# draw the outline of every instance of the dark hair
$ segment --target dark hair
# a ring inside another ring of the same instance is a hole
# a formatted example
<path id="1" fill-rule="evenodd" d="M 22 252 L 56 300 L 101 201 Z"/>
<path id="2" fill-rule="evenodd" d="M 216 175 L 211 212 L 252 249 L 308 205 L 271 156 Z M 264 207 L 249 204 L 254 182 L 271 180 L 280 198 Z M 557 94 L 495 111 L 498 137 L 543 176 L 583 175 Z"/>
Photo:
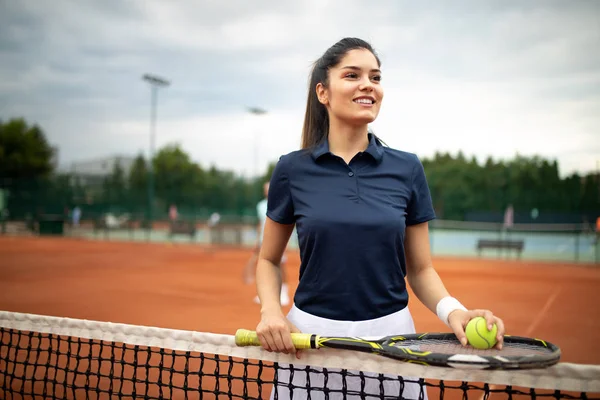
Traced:
<path id="1" fill-rule="evenodd" d="M 310 148 L 319 144 L 328 137 L 329 123 L 329 118 L 327 110 L 323 104 L 319 102 L 316 92 L 316 86 L 320 83 L 325 86 L 328 86 L 329 69 L 338 65 L 341 60 L 349 51 L 357 49 L 364 49 L 370 51 L 375 57 L 379 66 L 381 66 L 381 61 L 372 46 L 366 41 L 356 38 L 344 38 L 333 45 L 314 63 L 309 82 L 308 91 L 308 95 L 301 141 L 301 145 L 302 149 Z"/>

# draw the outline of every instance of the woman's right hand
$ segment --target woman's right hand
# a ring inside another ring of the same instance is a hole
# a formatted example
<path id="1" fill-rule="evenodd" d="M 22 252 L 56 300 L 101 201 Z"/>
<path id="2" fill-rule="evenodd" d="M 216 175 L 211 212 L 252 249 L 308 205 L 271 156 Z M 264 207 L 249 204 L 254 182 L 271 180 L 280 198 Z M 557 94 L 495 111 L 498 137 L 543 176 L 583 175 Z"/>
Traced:
<path id="1" fill-rule="evenodd" d="M 300 333 L 300 330 L 296 327 L 285 317 L 281 311 L 268 311 L 262 313 L 261 320 L 257 326 L 256 331 L 259 339 L 263 348 L 270 352 L 281 352 L 287 354 L 297 353 L 295 357 L 300 358 L 300 351 L 295 348 L 292 342 L 291 333 Z"/>

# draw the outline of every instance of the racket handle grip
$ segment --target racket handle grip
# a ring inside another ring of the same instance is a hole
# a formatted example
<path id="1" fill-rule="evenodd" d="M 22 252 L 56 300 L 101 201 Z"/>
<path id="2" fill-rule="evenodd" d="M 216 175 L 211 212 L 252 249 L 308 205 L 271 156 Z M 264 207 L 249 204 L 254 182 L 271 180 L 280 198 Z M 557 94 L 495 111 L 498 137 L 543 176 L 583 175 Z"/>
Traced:
<path id="1" fill-rule="evenodd" d="M 256 331 L 254 331 L 243 329 L 238 329 L 235 335 L 235 342 L 237 346 L 262 346 L 258 338 Z M 314 348 L 311 344 L 311 338 L 316 335 L 305 333 L 291 333 L 292 341 L 296 349 L 309 349 Z M 315 339 L 312 343 L 318 343 Z"/>

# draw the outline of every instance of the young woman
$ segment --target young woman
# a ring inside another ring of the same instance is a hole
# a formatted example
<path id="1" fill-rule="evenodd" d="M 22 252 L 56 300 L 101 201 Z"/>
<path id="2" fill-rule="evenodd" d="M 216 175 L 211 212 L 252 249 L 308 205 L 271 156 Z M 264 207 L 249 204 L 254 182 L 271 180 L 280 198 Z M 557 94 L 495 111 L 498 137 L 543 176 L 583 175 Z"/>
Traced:
<path id="1" fill-rule="evenodd" d="M 381 80 L 380 61 L 370 44 L 360 39 L 346 38 L 330 47 L 315 64 L 311 75 L 302 138 L 302 149 L 281 157 L 272 175 L 263 242 L 256 271 L 256 284 L 261 303 L 261 319 L 256 329 L 262 345 L 267 351 L 294 353 L 290 332 L 304 332 L 324 335 L 369 337 L 416 332 L 408 307 L 407 281 L 420 301 L 450 327 L 460 341 L 467 345 L 464 329 L 470 319 L 480 315 L 498 326 L 498 348 L 502 347 L 504 330 L 503 321 L 488 310 L 468 310 L 449 294 L 432 264 L 427 222 L 435 216 L 422 164 L 414 154 L 384 147 L 378 138 L 368 130 L 368 124 L 376 120 L 384 95 Z M 294 226 L 297 230 L 301 257 L 300 277 L 292 308 L 286 318 L 279 303 L 280 275 L 278 265 Z M 279 398 L 290 397 L 289 377 L 279 372 Z M 419 388 L 408 385 L 401 396 L 416 399 Z M 364 390 L 376 394 L 380 394 L 379 383 L 372 378 Z M 302 386 L 307 377 L 296 369 L 293 380 L 293 386 Z M 386 384 L 385 394 L 398 395 L 399 385 Z M 324 381 L 310 374 L 310 387 L 323 385 Z M 360 391 L 360 379 L 356 378 L 345 385 Z M 327 379 L 328 388 L 341 387 L 341 380 Z M 292 389 L 295 398 L 304 396 L 301 389 Z"/>

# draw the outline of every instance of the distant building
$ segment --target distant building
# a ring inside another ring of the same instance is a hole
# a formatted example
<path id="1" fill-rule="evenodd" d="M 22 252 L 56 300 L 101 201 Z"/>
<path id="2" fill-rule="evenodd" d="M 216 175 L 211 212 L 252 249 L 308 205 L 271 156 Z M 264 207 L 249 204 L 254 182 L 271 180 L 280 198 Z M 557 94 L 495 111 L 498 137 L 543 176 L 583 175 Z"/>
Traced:
<path id="1" fill-rule="evenodd" d="M 117 155 L 73 162 L 69 164 L 64 164 L 58 168 L 58 173 L 70 175 L 71 186 L 82 188 L 84 192 L 77 192 L 74 200 L 76 205 L 91 205 L 99 201 L 106 201 L 106 195 L 103 188 L 107 178 L 112 175 L 115 167 L 118 164 L 123 171 L 125 184 L 127 184 L 128 178 L 131 170 L 137 157 Z M 85 209 L 82 209 L 83 213 L 89 216 Z"/>
<path id="2" fill-rule="evenodd" d="M 105 177 L 110 176 L 113 172 L 116 165 L 119 164 L 123 171 L 126 178 L 128 176 L 136 158 L 131 156 L 110 156 L 110 157 L 74 162 L 69 165 L 61 167 L 59 171 L 72 175 L 74 179 L 79 179 L 81 184 L 90 184 L 101 183 Z"/>

